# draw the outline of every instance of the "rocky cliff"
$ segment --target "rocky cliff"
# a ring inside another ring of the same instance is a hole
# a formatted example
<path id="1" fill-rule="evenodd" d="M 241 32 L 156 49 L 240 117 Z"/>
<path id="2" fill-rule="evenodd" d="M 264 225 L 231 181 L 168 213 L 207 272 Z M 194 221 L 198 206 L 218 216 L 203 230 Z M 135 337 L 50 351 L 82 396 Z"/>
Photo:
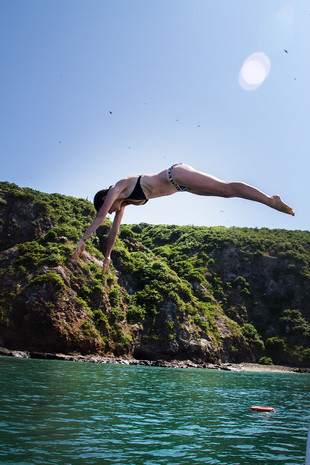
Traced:
<path id="1" fill-rule="evenodd" d="M 246 362 L 277 363 L 305 366 L 310 366 L 310 252 L 310 235 L 309 231 L 260 230 L 237 228 L 215 228 L 139 225 L 123 226 L 112 256 L 113 264 L 106 276 L 101 274 L 104 247 L 109 225 L 108 220 L 87 243 L 87 252 L 75 263 L 70 259 L 78 239 L 94 216 L 92 204 L 84 200 L 53 194 L 49 195 L 7 183 L 0 183 L 0 344 L 10 349 L 49 352 L 129 356 L 151 360 L 164 359 L 192 360 L 196 362 Z"/>

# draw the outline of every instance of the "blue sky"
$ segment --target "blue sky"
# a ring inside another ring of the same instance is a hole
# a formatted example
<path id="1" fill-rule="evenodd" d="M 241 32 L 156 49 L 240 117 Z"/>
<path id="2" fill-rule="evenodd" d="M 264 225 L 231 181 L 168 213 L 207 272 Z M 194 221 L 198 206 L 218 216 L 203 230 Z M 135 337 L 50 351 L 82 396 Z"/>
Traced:
<path id="1" fill-rule="evenodd" d="M 277 212 L 259 204 L 239 199 L 204 198 L 184 193 L 150 201 L 144 207 L 127 207 L 124 222 L 133 223 L 214 225 L 301 229 L 309 229 L 308 180 L 310 169 L 309 155 L 310 7 L 308 0 L 283 1 L 271 0 L 0 0 L 0 45 L 1 67 L 0 84 L 1 100 L 0 127 L 1 179 L 48 193 L 57 192 L 75 197 L 92 199 L 97 190 L 107 187 L 126 175 L 157 172 L 177 162 L 183 162 L 225 180 L 243 181 L 256 186 L 268 194 L 278 194 L 297 211 L 294 218 Z M 263 53 L 271 68 L 254 90 L 245 90 L 240 84 L 240 72 L 246 59 L 256 52 Z"/>

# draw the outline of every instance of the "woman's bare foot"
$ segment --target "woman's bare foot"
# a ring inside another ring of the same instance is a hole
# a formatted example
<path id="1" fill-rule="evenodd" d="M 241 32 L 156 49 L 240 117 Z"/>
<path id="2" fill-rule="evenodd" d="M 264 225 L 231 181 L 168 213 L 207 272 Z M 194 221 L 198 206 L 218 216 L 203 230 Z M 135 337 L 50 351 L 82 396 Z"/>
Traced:
<path id="1" fill-rule="evenodd" d="M 284 203 L 279 195 L 274 195 L 272 196 L 271 197 L 271 202 L 270 206 L 275 209 L 282 212 L 289 214 L 293 216 L 295 215 L 295 213 L 291 207 Z"/>

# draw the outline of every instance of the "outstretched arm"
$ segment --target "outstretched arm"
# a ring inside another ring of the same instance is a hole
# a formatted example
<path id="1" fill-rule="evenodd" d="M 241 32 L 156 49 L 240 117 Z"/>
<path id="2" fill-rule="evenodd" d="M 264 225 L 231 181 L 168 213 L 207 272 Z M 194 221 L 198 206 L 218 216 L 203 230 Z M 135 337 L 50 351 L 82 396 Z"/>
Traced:
<path id="1" fill-rule="evenodd" d="M 117 183 L 117 185 L 110 188 L 104 203 L 97 215 L 83 235 L 78 244 L 71 259 L 75 260 L 80 257 L 85 249 L 85 242 L 100 225 L 103 224 L 108 213 L 115 200 L 118 199 L 122 191 L 122 186 L 118 185 L 121 183 Z"/>
<path id="2" fill-rule="evenodd" d="M 125 207 L 123 207 L 118 211 L 116 212 L 112 227 L 111 228 L 108 235 L 107 242 L 107 246 L 105 254 L 105 258 L 103 266 L 103 272 L 104 274 L 107 270 L 109 266 L 110 262 L 110 256 L 116 240 L 124 213 Z"/>

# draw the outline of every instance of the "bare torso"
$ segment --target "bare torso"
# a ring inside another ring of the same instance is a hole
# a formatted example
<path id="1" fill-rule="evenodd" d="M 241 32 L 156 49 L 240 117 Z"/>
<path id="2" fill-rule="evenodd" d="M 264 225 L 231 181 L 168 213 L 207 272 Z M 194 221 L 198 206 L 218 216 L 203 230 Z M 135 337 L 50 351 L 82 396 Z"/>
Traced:
<path id="1" fill-rule="evenodd" d="M 147 198 L 148 199 L 175 194 L 176 190 L 169 180 L 168 175 L 168 170 L 167 169 L 155 174 L 147 174 L 142 176 L 141 181 L 141 186 Z"/>
<path id="2" fill-rule="evenodd" d="M 142 189 L 147 199 L 151 199 L 163 196 L 167 196 L 173 194 L 177 192 L 175 188 L 169 180 L 168 175 L 168 170 L 166 169 L 158 173 L 150 174 L 143 174 L 140 181 Z M 120 198 L 125 199 L 129 197 L 135 186 L 139 175 L 134 175 L 123 179 L 117 183 L 123 185 L 123 189 Z"/>
<path id="3" fill-rule="evenodd" d="M 218 184 L 221 181 L 214 177 L 198 171 L 186 164 L 180 163 L 179 164 L 173 165 L 171 173 L 174 182 L 179 185 L 187 186 L 189 192 L 200 195 L 213 195 L 214 183 Z M 151 199 L 164 196 L 172 195 L 178 191 L 169 179 L 168 172 L 168 168 L 158 173 L 150 174 L 143 174 L 140 181 L 142 189 L 147 199 Z M 130 176 L 120 181 L 116 184 L 123 183 L 121 196 L 119 198 L 125 199 L 129 197 L 134 188 L 137 181 L 138 175 Z M 142 204 L 138 200 L 136 204 Z"/>

